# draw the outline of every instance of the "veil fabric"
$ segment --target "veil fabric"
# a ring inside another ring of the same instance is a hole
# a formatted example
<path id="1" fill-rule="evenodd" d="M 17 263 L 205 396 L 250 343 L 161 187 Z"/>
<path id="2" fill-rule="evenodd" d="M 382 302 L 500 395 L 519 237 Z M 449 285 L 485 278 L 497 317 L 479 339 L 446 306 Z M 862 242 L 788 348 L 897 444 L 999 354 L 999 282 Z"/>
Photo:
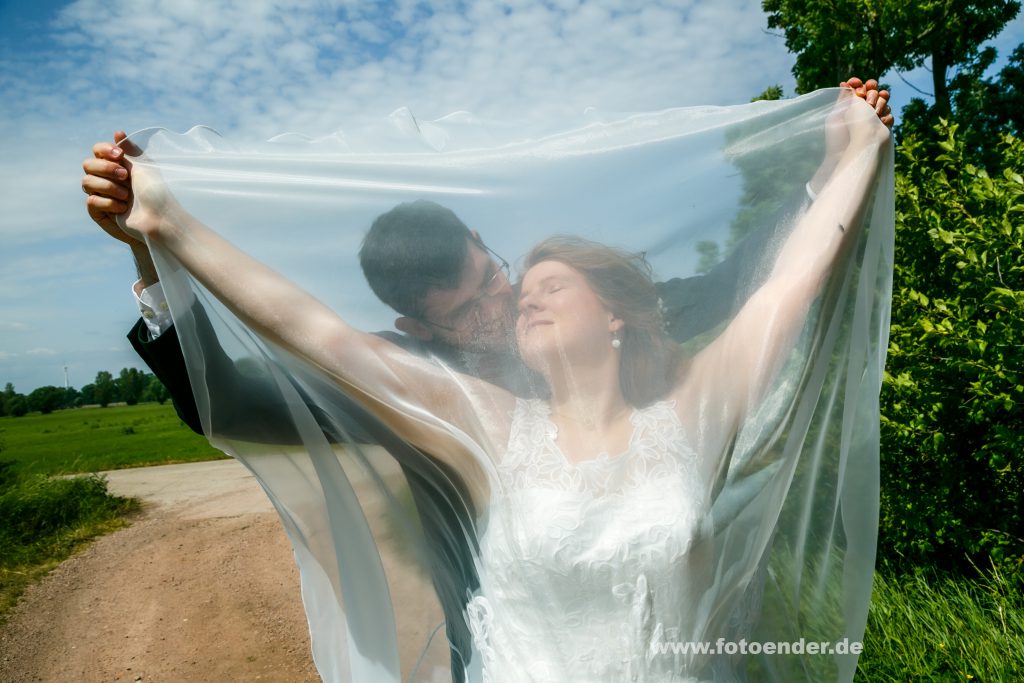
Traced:
<path id="1" fill-rule="evenodd" d="M 524 458 L 545 439 L 544 388 L 507 353 L 503 374 L 486 376 L 516 393 L 524 447 L 488 442 L 493 424 L 470 430 L 424 408 L 431 387 L 359 379 L 363 368 L 395 362 L 386 348 L 351 349 L 352 378 L 339 377 L 243 321 L 156 243 L 152 247 L 209 442 L 246 465 L 272 500 L 295 551 L 316 666 L 325 681 L 437 681 L 456 680 L 587 680 L 586 669 L 564 645 L 594 638 L 604 599 L 632 606 L 633 613 L 595 652 L 633 638 L 639 657 L 623 669 L 635 681 L 849 681 L 853 677 L 871 595 L 878 514 L 878 404 L 888 331 L 894 225 L 891 147 L 885 146 L 876 180 L 862 200 L 866 210 L 852 246 L 836 264 L 770 386 L 734 434 L 728 434 L 708 406 L 697 430 L 668 430 L 656 450 L 718 458 L 723 464 L 716 476 L 605 505 L 597 495 L 588 514 L 559 526 L 560 506 L 545 507 L 543 485 L 530 508 L 482 504 L 468 492 L 484 481 L 494 500 L 520 493 L 491 454 L 513 451 Z M 373 218 L 404 202 L 427 198 L 453 210 L 495 252 L 513 263 L 549 235 L 569 233 L 644 254 L 655 272 L 667 332 L 692 356 L 713 341 L 769 275 L 780 246 L 812 202 L 808 185 L 824 158 L 827 127 L 839 91 L 824 90 L 792 100 L 621 115 L 595 114 L 542 126 L 482 120 L 465 113 L 423 123 L 404 110 L 366 129 L 314 140 L 287 134 L 262 143 L 232 142 L 203 127 L 181 134 L 151 128 L 129 138 L 143 151 L 132 163 L 157 168 L 178 202 L 206 225 L 314 295 L 362 331 L 393 330 L 394 313 L 372 296 L 356 256 Z M 683 545 L 671 530 L 608 550 L 602 567 L 576 565 L 596 544 L 563 563 L 526 535 L 564 532 L 563 549 L 585 528 L 602 541 L 625 517 L 664 531 L 663 512 L 702 500 Z M 488 412 L 468 378 L 495 364 L 489 354 L 403 340 L 395 332 L 381 336 L 428 360 L 439 384 L 462 387 L 459 404 Z M 399 412 L 433 428 L 477 465 L 473 472 L 459 472 L 395 432 L 391 418 Z M 674 554 L 662 573 L 627 574 L 671 546 Z M 514 587 L 524 591 L 517 618 L 501 627 L 502 598 L 510 600 Z M 651 650 L 671 641 L 710 648 L 702 653 Z"/>

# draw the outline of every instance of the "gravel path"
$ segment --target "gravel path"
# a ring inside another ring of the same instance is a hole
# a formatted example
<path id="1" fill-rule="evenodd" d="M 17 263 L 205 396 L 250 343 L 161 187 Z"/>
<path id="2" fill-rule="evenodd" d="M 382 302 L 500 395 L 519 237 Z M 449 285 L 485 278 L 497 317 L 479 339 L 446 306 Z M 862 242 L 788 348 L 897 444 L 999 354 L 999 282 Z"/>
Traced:
<path id="1" fill-rule="evenodd" d="M 111 492 L 143 498 L 146 508 L 130 527 L 100 538 L 28 590 L 0 630 L 0 681 L 319 681 L 310 653 L 308 628 L 300 599 L 299 582 L 290 544 L 266 496 L 246 470 L 233 460 L 108 471 Z M 422 622 L 441 619 L 435 606 L 428 604 L 425 578 L 385 552 L 383 557 L 397 603 L 425 616 Z M 403 653 L 405 665 L 415 653 Z"/>

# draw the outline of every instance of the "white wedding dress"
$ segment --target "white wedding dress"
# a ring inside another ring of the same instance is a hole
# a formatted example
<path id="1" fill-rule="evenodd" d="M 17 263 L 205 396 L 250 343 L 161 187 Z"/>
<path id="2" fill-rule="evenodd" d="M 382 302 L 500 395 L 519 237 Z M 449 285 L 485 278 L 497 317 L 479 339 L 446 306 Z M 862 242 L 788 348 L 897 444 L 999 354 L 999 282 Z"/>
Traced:
<path id="1" fill-rule="evenodd" d="M 486 683 L 604 681 L 697 681 L 690 673 L 706 662 L 660 649 L 667 643 L 687 641 L 698 628 L 699 603 L 710 569 L 710 521 L 706 488 L 699 480 L 696 453 L 681 425 L 672 402 L 662 401 L 632 413 L 633 430 L 627 451 L 614 457 L 604 453 L 587 462 L 569 463 L 556 444 L 557 431 L 544 401 L 519 399 L 514 412 L 508 448 L 497 468 L 503 489 L 489 507 L 481 534 L 481 588 L 466 608 L 475 647 L 479 653 L 482 679 Z"/>

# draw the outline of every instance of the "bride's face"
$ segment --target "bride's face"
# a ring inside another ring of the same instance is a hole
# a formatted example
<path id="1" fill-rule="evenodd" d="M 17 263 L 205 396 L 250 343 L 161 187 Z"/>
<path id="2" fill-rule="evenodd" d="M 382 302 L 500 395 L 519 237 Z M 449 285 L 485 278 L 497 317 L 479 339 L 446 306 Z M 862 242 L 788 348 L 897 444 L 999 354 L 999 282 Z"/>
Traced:
<path id="1" fill-rule="evenodd" d="M 567 361 L 572 362 L 612 352 L 610 341 L 622 324 L 605 306 L 582 274 L 566 264 L 556 261 L 545 261 L 532 266 L 523 277 L 518 304 L 516 335 L 520 353 L 528 366 L 543 373 L 555 363 Z"/>

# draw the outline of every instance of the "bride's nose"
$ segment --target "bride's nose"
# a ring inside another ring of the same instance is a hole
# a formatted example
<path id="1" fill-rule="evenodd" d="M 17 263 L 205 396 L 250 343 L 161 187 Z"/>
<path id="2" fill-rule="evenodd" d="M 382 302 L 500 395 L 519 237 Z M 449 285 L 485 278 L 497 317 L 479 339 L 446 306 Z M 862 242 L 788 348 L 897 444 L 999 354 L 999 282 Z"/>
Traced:
<path id="1" fill-rule="evenodd" d="M 540 297 L 532 293 L 528 293 L 519 297 L 518 308 L 520 314 L 525 315 L 542 309 L 542 303 Z"/>

